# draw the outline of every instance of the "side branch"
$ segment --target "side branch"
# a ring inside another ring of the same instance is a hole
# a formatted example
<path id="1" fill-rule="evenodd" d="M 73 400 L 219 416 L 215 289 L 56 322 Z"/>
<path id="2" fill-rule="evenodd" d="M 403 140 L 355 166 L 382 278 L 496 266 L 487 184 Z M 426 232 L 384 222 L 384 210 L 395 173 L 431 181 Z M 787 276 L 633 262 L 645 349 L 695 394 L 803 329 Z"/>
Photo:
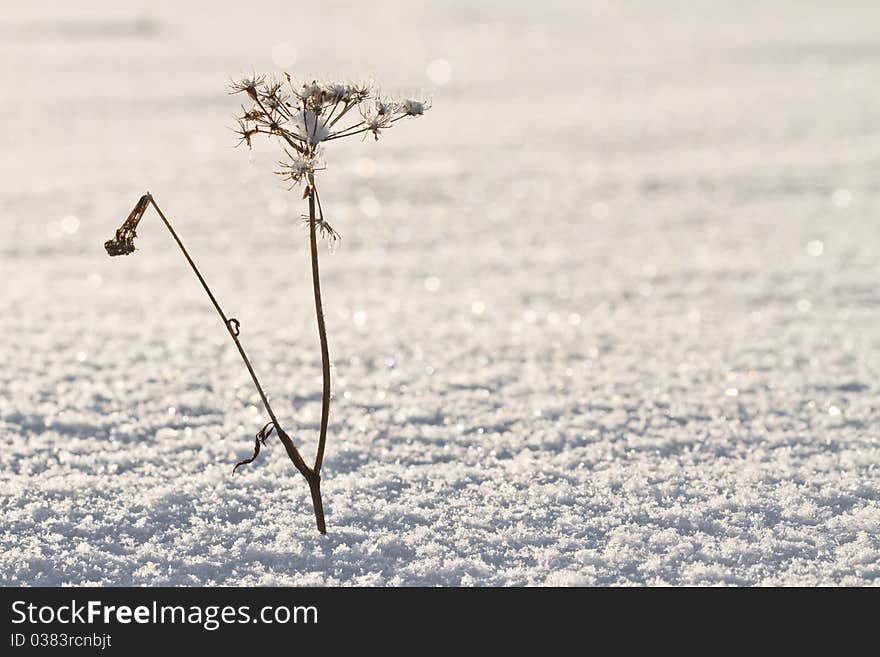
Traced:
<path id="1" fill-rule="evenodd" d="M 269 403 L 265 393 L 255 373 L 251 363 L 238 337 L 238 321 L 229 319 L 224 312 L 177 234 L 149 192 L 146 195 L 169 231 L 197 277 L 222 320 L 235 344 L 244 363 L 261 398 L 263 404 L 272 421 L 278 435 L 295 467 L 307 478 L 310 470 L 303 459 L 291 438 L 281 428 L 276 416 Z"/>
<path id="2" fill-rule="evenodd" d="M 133 241 L 135 236 L 135 231 L 148 206 L 152 205 L 165 225 L 192 269 L 221 319 L 236 347 L 248 371 L 274 427 L 290 458 L 297 470 L 308 479 L 311 475 L 311 470 L 307 465 L 289 435 L 282 430 L 275 414 L 258 379 L 251 363 L 239 339 L 240 325 L 237 319 L 228 317 L 222 309 L 198 268 L 169 221 L 150 193 L 148 192 L 142 196 L 122 227 L 118 230 L 114 239 L 108 241 L 104 246 L 110 255 L 126 255 L 134 251 Z M 265 426 L 261 433 L 267 436 Z"/>
<path id="3" fill-rule="evenodd" d="M 233 469 L 233 475 L 241 465 L 253 462 L 259 454 L 261 447 L 274 430 L 283 444 L 292 463 L 308 482 L 313 503 L 317 527 L 321 534 L 327 533 L 320 490 L 320 467 L 326 430 L 327 414 L 329 406 L 329 365 L 322 317 L 320 322 L 325 370 L 325 400 L 322 419 L 322 431 L 317 463 L 315 469 L 308 467 L 290 436 L 282 429 L 239 339 L 240 327 L 239 321 L 226 315 L 171 224 L 148 191 L 138 202 L 114 237 L 103 244 L 110 256 L 127 255 L 135 251 L 134 242 L 137 228 L 149 205 L 153 206 L 180 249 L 205 291 L 235 344 L 257 390 L 264 406 L 271 419 L 255 436 L 254 451 L 251 457 L 238 462 Z M 311 227 L 313 246 L 313 265 L 317 266 L 315 246 L 314 200 L 310 199 L 312 219 Z M 317 300 L 320 305 L 320 298 L 317 278 L 315 278 Z"/>

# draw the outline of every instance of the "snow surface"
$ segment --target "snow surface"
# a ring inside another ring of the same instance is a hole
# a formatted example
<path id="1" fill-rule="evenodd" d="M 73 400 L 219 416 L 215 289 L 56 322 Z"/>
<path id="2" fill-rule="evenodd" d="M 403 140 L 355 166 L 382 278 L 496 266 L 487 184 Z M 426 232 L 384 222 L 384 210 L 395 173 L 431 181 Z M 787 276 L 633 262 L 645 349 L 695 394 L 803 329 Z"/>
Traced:
<path id="1" fill-rule="evenodd" d="M 332 585 L 862 584 L 880 583 L 880 222 L 880 85 L 880 6 L 875 2 L 539 3 L 260 3 L 259 9 L 212 2 L 65 3 L 4 6 L 0 30 L 0 277 L 0 440 L 0 582 L 9 585 L 325 584 Z M 229 129 L 239 99 L 224 92 L 228 77 L 290 65 L 295 74 L 376 77 L 387 91 L 434 93 L 434 109 L 373 139 L 330 144 L 321 193 L 328 219 L 344 238 L 335 256 L 322 251 L 325 299 L 335 378 L 324 486 L 330 534 L 316 534 L 306 485 L 275 442 L 233 479 L 231 465 L 250 454 L 254 434 L 266 420 L 228 336 L 152 210 L 141 225 L 138 253 L 110 260 L 101 248 L 143 192 L 150 189 L 179 231 L 228 313 L 241 321 L 243 339 L 287 429 L 312 455 L 320 410 L 320 370 L 300 198 L 270 174 L 279 153 L 259 143 L 251 162 Z"/>

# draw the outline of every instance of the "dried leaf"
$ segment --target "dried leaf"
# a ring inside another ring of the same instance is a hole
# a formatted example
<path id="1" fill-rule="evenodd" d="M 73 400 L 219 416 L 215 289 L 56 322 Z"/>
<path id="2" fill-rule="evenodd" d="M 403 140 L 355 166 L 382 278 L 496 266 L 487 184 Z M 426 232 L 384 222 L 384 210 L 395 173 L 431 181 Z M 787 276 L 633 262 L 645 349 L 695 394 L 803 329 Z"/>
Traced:
<path id="1" fill-rule="evenodd" d="M 258 456 L 260 452 L 261 445 L 265 445 L 265 441 L 271 434 L 275 427 L 273 422 L 268 422 L 255 436 L 255 441 L 253 454 L 250 458 L 239 461 L 233 468 L 232 474 L 234 475 L 239 467 L 243 465 L 252 463 Z"/>
<path id="2" fill-rule="evenodd" d="M 127 255 L 131 253 L 135 250 L 134 241 L 136 237 L 136 229 L 147 208 L 151 198 L 148 193 L 141 197 L 122 225 L 116 232 L 114 238 L 105 242 L 104 247 L 110 256 Z"/>

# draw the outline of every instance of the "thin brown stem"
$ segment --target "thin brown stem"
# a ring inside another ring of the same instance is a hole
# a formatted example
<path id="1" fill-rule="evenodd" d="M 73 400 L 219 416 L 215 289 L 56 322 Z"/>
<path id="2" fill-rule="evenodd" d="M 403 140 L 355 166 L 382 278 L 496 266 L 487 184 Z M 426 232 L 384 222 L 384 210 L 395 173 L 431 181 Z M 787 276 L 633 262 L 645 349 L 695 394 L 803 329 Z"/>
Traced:
<path id="1" fill-rule="evenodd" d="M 360 127 L 361 124 L 359 123 L 332 134 L 323 141 L 328 141 L 348 137 L 366 132 L 372 129 L 371 127 Z M 408 115 L 401 115 L 388 120 L 385 125 L 379 126 L 380 129 L 385 129 L 389 127 L 394 123 L 399 120 L 406 117 Z"/>
<path id="2" fill-rule="evenodd" d="M 318 209 L 317 219 L 320 223 L 324 223 L 324 217 L 320 197 L 319 193 L 316 186 L 312 186 L 312 190 L 314 191 L 315 197 L 317 204 L 317 211 Z"/>
<path id="3" fill-rule="evenodd" d="M 238 337 L 238 329 L 239 325 L 237 320 L 230 320 L 222 309 L 173 227 L 157 204 L 152 196 L 148 193 L 150 202 L 156 210 L 186 259 L 222 320 L 237 348 L 249 372 L 265 408 L 277 429 L 279 424 L 260 383 Z"/>
<path id="4" fill-rule="evenodd" d="M 326 534 L 326 527 L 323 508 L 322 498 L 320 488 L 320 474 L 316 471 L 312 471 L 307 478 L 310 488 L 311 495 L 316 518 L 316 524 L 318 529 L 321 534 Z"/>
<path id="5" fill-rule="evenodd" d="M 263 404 L 290 459 L 309 484 L 318 528 L 322 534 L 326 533 L 326 529 L 322 502 L 320 492 L 320 461 L 315 469 L 309 468 L 289 435 L 283 431 L 238 337 L 239 323 L 236 319 L 227 317 L 173 227 L 151 195 L 147 193 L 148 198 L 177 244 L 205 291 L 232 338 L 259 394 Z M 323 440 L 318 451 L 323 455 Z"/>
<path id="6" fill-rule="evenodd" d="M 313 175 L 309 175 L 309 182 L 310 189 L 308 197 L 309 205 L 309 228 L 312 275 L 316 315 L 321 349 L 323 381 L 322 408 L 320 432 L 314 469 L 315 473 L 319 473 L 323 462 L 328 424 L 331 389 L 330 364 L 328 345 L 322 303 L 318 260 L 316 226 L 316 212 L 315 203 L 316 193 Z"/>
<path id="7" fill-rule="evenodd" d="M 331 110 L 324 120 L 323 127 L 329 131 L 328 123 L 332 117 L 339 105 L 339 100 L 333 106 Z"/>
<path id="8" fill-rule="evenodd" d="M 327 127 L 328 131 L 330 129 L 341 119 L 354 107 L 358 104 L 357 103 L 347 102 L 343 110 Z"/>

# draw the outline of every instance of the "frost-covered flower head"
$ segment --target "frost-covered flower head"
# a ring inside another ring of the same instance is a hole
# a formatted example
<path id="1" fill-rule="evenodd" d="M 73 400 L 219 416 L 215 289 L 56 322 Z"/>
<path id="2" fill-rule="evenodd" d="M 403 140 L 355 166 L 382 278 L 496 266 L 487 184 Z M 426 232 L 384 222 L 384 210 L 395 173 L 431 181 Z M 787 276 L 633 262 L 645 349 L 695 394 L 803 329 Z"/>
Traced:
<path id="1" fill-rule="evenodd" d="M 378 141 L 380 131 L 390 125 L 394 114 L 388 109 L 388 105 L 383 103 L 377 102 L 374 111 L 368 107 L 361 107 L 360 110 L 363 124 L 366 129 L 363 139 L 367 137 L 367 133 L 371 133 L 376 141 Z"/>
<path id="2" fill-rule="evenodd" d="M 318 155 L 305 155 L 291 152 L 285 148 L 286 159 L 280 162 L 281 169 L 275 173 L 290 181 L 295 185 L 305 180 L 306 181 L 317 171 L 323 168 L 320 164 L 320 160 Z"/>
<path id="3" fill-rule="evenodd" d="M 243 93 L 253 102 L 250 107 L 242 107 L 241 114 L 237 117 L 240 142 L 252 147 L 253 139 L 261 134 L 276 138 L 284 148 L 288 158 L 278 173 L 295 184 L 303 181 L 308 185 L 314 185 L 315 164 L 322 155 L 321 151 L 330 141 L 356 135 L 373 136 L 376 141 L 381 131 L 390 128 L 401 119 L 420 116 L 431 106 L 426 100 L 410 99 L 399 102 L 381 97 L 379 91 L 371 85 L 346 82 L 308 80 L 298 85 L 288 73 L 282 80 L 267 76 L 252 76 L 231 84 L 231 93 Z"/>
<path id="4" fill-rule="evenodd" d="M 294 120 L 294 126 L 297 130 L 299 134 L 303 136 L 306 142 L 310 145 L 317 145 L 328 138 L 330 133 L 326 126 L 326 122 L 322 121 L 320 116 L 312 109 L 304 109 L 296 113 Z"/>
<path id="5" fill-rule="evenodd" d="M 376 98 L 375 104 L 376 114 L 383 116 L 392 115 L 399 110 L 399 104 L 387 99 L 384 100 Z"/>
<path id="6" fill-rule="evenodd" d="M 403 101 L 402 108 L 406 115 L 413 116 L 421 116 L 426 110 L 430 108 L 430 104 L 425 101 L 413 99 L 406 99 Z"/>

